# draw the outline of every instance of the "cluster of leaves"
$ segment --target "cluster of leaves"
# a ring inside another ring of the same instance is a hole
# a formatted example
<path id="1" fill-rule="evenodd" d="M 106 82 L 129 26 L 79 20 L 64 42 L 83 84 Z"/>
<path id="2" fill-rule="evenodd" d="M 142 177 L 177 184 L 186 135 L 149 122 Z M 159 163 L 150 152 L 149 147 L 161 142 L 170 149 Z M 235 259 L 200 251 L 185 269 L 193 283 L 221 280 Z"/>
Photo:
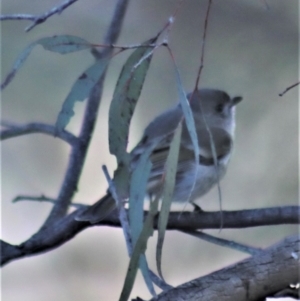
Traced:
<path id="1" fill-rule="evenodd" d="M 120 74 L 111 102 L 109 114 L 109 146 L 111 154 L 115 155 L 118 163 L 118 167 L 114 174 L 113 180 L 108 179 L 110 189 L 118 205 L 119 212 L 130 259 L 128 270 L 120 300 L 127 300 L 132 288 L 138 268 L 140 268 L 151 294 L 156 295 L 153 285 L 153 282 L 162 288 L 170 287 L 163 280 L 161 265 L 162 248 L 170 210 L 172 195 L 174 189 L 182 125 L 180 121 L 174 134 L 162 179 L 164 185 L 160 195 L 150 202 L 150 209 L 148 215 L 144 220 L 143 204 L 148 180 L 151 169 L 150 155 L 154 146 L 150 145 L 143 153 L 134 171 L 130 172 L 130 156 L 127 151 L 127 145 L 130 122 L 140 95 L 154 51 L 160 45 L 166 46 L 165 42 L 153 48 L 159 37 L 160 32 L 157 36 L 136 47 L 125 63 Z M 77 78 L 65 100 L 58 115 L 55 127 L 56 134 L 64 131 L 74 114 L 74 107 L 77 101 L 83 101 L 88 98 L 93 88 L 104 73 L 112 57 L 99 58 Z M 62 54 L 66 54 L 82 50 L 93 49 L 95 45 L 79 37 L 67 35 L 39 39 L 27 47 L 21 54 L 14 64 L 12 69 L 2 84 L 2 90 L 10 83 L 35 46 L 40 45 L 46 50 Z M 175 64 L 180 100 L 186 121 L 195 149 L 195 160 L 198 160 L 199 151 L 196 130 L 188 100 L 182 87 L 179 72 Z M 157 254 L 157 267 L 160 278 L 149 270 L 145 254 L 148 239 L 154 233 L 153 220 L 159 211 Z M 129 214 L 127 218 L 122 200 L 129 196 Z M 162 207 L 158 210 L 160 197 L 162 201 Z M 122 48 L 120 52 L 127 48 Z"/>

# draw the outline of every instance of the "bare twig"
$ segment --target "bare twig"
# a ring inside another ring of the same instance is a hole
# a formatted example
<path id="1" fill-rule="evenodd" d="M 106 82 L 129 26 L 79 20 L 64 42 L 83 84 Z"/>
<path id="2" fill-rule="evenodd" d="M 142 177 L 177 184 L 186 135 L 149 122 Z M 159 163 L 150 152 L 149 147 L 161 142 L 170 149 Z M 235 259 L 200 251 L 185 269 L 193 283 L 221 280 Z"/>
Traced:
<path id="1" fill-rule="evenodd" d="M 6 121 L 2 121 L 0 122 L 1 126 L 7 127 L 6 128 L 8 129 L 5 129 L 0 132 L 1 140 L 3 140 L 29 134 L 37 133 L 41 133 L 60 138 L 71 145 L 75 145 L 78 140 L 76 136 L 69 132 L 65 130 L 58 132 L 56 131 L 55 126 L 42 123 L 36 123 L 38 122 L 21 125 Z"/>
<path id="2" fill-rule="evenodd" d="M 54 204 L 58 201 L 56 199 L 44 196 L 45 195 L 38 196 L 20 195 L 19 195 L 13 199 L 12 202 L 14 203 L 22 201 L 30 201 L 45 202 L 52 203 L 50 204 Z M 73 203 L 75 202 L 71 203 L 71 206 L 77 209 L 85 208 L 88 206 L 80 203 Z"/>
<path id="3" fill-rule="evenodd" d="M 14 260 L 50 251 L 56 248 L 70 240 L 80 232 L 87 228 L 95 226 L 102 226 L 121 227 L 117 210 L 114 211 L 102 221 L 97 224 L 91 224 L 87 222 L 77 222 L 74 217 L 87 208 L 83 208 L 77 210 L 70 214 L 60 219 L 54 221 L 52 225 L 44 230 L 43 235 L 35 235 L 20 245 L 12 245 L 2 241 L 1 265 L 4 265 Z M 223 211 L 224 222 L 223 229 L 230 228 L 242 228 L 288 224 L 300 224 L 300 207 L 296 206 L 289 206 L 287 207 L 280 207 L 235 211 Z M 205 212 L 170 212 L 167 228 L 169 230 L 192 231 L 206 229 L 219 229 L 220 212 Z M 157 229 L 157 217 L 154 221 L 154 228 Z M 146 217 L 148 212 L 144 212 Z"/>
<path id="4" fill-rule="evenodd" d="M 33 22 L 32 24 L 25 28 L 25 31 L 29 31 L 39 24 L 43 23 L 50 17 L 56 14 L 60 14 L 61 13 L 68 7 L 74 3 L 78 1 L 79 0 L 67 0 L 62 3 L 52 8 L 48 11 L 42 14 L 38 15 L 24 14 L 22 14 L 0 15 L 0 20 L 28 20 Z"/>
<path id="5" fill-rule="evenodd" d="M 286 88 L 283 92 L 279 93 L 279 97 L 280 95 L 282 97 L 285 93 L 294 88 L 300 84 L 300 81 L 298 81 L 298 82 Z"/>
<path id="6" fill-rule="evenodd" d="M 14 203 L 16 203 L 22 201 L 31 201 L 46 202 L 55 203 L 56 201 L 56 199 L 48 197 L 42 194 L 41 196 L 37 196 L 23 195 L 19 195 L 15 197 L 12 201 Z"/>
<path id="7" fill-rule="evenodd" d="M 201 53 L 200 66 L 197 75 L 195 87 L 195 91 L 198 88 L 201 74 L 202 70 L 204 66 L 204 59 L 205 47 L 207 30 L 208 26 L 208 22 L 210 10 L 212 4 L 212 0 L 209 0 L 208 7 L 206 13 L 204 28 L 202 40 L 202 46 Z"/>

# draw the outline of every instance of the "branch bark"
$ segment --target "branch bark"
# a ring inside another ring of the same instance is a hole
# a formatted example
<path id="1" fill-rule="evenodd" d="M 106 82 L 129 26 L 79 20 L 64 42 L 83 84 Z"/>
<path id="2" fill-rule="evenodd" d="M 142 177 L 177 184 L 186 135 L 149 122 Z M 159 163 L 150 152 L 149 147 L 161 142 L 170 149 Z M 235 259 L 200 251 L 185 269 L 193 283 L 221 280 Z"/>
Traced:
<path id="1" fill-rule="evenodd" d="M 88 148 L 91 140 L 93 131 L 96 123 L 103 87 L 104 75 L 93 88 L 87 102 L 81 130 L 78 138 L 79 142 L 72 148 L 67 169 L 57 200 L 58 200 L 40 231 L 48 227 L 57 220 L 65 216 L 73 196 L 77 189 L 78 184 L 83 167 Z M 127 6 L 129 0 L 118 0 L 112 20 L 104 43 L 115 43 L 121 31 L 122 26 Z M 113 50 L 109 48 L 103 51 L 103 55 L 109 56 Z"/>
<path id="2" fill-rule="evenodd" d="M 21 125 L 10 122 L 5 121 L 1 121 L 1 125 L 7 128 L 3 130 L 0 133 L 1 140 L 5 140 L 11 138 L 18 137 L 24 135 L 36 133 L 41 133 L 49 135 L 53 137 L 57 137 L 70 144 L 71 146 L 75 144 L 78 140 L 76 136 L 69 132 L 65 130 L 64 130 L 60 132 L 56 131 L 55 126 L 37 122 L 25 124 L 26 125 Z"/>
<path id="3" fill-rule="evenodd" d="M 300 236 L 291 236 L 276 244 L 266 249 L 260 254 L 249 258 L 238 263 L 203 277 L 198 278 L 162 293 L 156 298 L 151 299 L 151 301 L 200 301 L 209 301 L 213 300 L 224 301 L 261 301 L 268 297 L 276 295 L 276 293 L 285 289 L 291 284 L 299 283 L 300 254 L 299 250 Z"/>
<path id="4" fill-rule="evenodd" d="M 35 235 L 19 245 L 12 245 L 1 240 L 1 266 L 18 259 L 47 252 L 62 245 L 71 239 L 77 234 L 90 227 L 97 226 L 103 226 L 120 227 L 120 222 L 116 211 L 112 212 L 106 219 L 97 224 L 92 224 L 85 222 L 79 222 L 74 219 L 77 214 L 86 208 L 81 208 L 68 215 L 55 221 L 51 227 L 47 228 L 39 235 Z M 230 228 L 243 228 L 272 225 L 289 224 L 300 224 L 300 207 L 296 206 L 290 206 L 288 207 L 281 207 L 257 209 L 237 211 L 223 211 L 223 229 Z M 169 218 L 167 230 L 187 230 L 220 229 L 220 212 L 202 212 L 171 212 Z M 157 218 L 154 223 L 155 230 L 157 227 Z"/>

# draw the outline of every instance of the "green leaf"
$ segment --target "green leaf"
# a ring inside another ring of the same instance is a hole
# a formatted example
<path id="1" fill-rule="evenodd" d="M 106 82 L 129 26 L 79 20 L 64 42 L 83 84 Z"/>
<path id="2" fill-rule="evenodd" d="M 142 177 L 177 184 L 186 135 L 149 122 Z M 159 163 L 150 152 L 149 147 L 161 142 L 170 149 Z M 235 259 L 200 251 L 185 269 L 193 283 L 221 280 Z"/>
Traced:
<path id="1" fill-rule="evenodd" d="M 158 240 L 156 248 L 156 259 L 157 269 L 159 274 L 161 278 L 163 278 L 161 269 L 161 265 L 162 249 L 169 216 L 173 193 L 175 187 L 176 175 L 178 160 L 180 147 L 182 128 L 182 123 L 180 122 L 175 132 L 173 139 L 171 143 L 169 152 L 166 163 L 166 167 L 164 183 L 163 191 L 162 196 L 162 204 L 161 209 L 159 214 L 158 225 Z"/>
<path id="2" fill-rule="evenodd" d="M 131 177 L 130 187 L 129 210 L 129 216 L 130 226 L 132 238 L 133 248 L 139 236 L 143 226 L 143 206 L 146 193 L 147 185 L 148 180 L 152 166 L 152 164 L 150 160 L 150 156 L 152 151 L 152 146 L 147 148 L 139 159 L 136 167 L 133 171 Z"/>
<path id="3" fill-rule="evenodd" d="M 152 202 L 150 204 L 150 209 L 147 216 L 142 230 L 134 248 L 133 254 L 132 254 L 127 272 L 122 291 L 120 296 L 119 301 L 127 301 L 128 299 L 134 283 L 138 268 L 141 255 L 145 253 L 147 245 L 148 238 L 153 235 L 153 227 L 154 219 L 158 211 L 158 206 L 159 198 L 157 198 Z"/>
<path id="4" fill-rule="evenodd" d="M 148 289 L 152 295 L 152 296 L 156 297 L 156 294 L 152 280 L 150 272 L 146 258 L 145 254 L 140 254 L 139 267 L 142 273 L 143 277 Z"/>
<path id="5" fill-rule="evenodd" d="M 123 157 L 126 156 L 126 150 L 127 146 L 130 122 L 136 105 L 141 92 L 142 88 L 152 57 L 153 48 L 141 47 L 135 50 L 130 56 L 123 67 L 116 86 L 110 107 L 109 116 L 109 141 L 110 153 L 115 155 L 117 157 L 118 163 L 123 161 Z M 152 38 L 141 45 L 153 44 L 156 40 L 156 38 Z"/>
<path id="6" fill-rule="evenodd" d="M 177 84 L 180 100 L 180 102 L 183 112 L 188 131 L 190 135 L 192 142 L 194 150 L 195 155 L 195 159 L 198 163 L 199 161 L 199 157 L 200 153 L 197 134 L 193 114 L 191 110 L 191 108 L 185 92 L 183 88 L 179 72 L 177 68 L 176 67 L 176 72 Z"/>
<path id="7" fill-rule="evenodd" d="M 143 206 L 147 188 L 147 184 L 150 173 L 152 166 L 150 159 L 151 152 L 153 147 L 152 146 L 145 149 L 132 173 L 130 185 L 129 211 L 130 231 L 132 239 L 133 248 L 134 248 L 143 228 L 143 223 L 144 215 Z M 155 295 L 155 291 L 153 285 L 145 255 L 141 254 L 139 265 L 141 271 L 148 288 L 152 295 Z"/>
<path id="8" fill-rule="evenodd" d="M 36 44 L 40 44 L 41 45 L 47 50 L 58 53 L 63 54 L 65 54 L 79 51 L 92 48 L 93 46 L 87 41 L 79 37 L 70 35 L 58 35 L 60 36 L 55 36 L 51 37 L 43 38 L 37 41 Z"/>
<path id="9" fill-rule="evenodd" d="M 4 89 L 12 80 L 15 76 L 17 72 L 21 67 L 28 57 L 32 50 L 36 45 L 41 45 L 47 50 L 64 54 L 89 48 L 93 47 L 90 43 L 85 40 L 75 36 L 62 35 L 64 36 L 56 36 L 52 37 L 42 38 L 28 45 L 22 52 L 16 60 L 11 70 L 1 85 L 1 89 Z"/>
<path id="10" fill-rule="evenodd" d="M 196 130 L 195 123 L 192 111 L 188 100 L 185 92 L 183 88 L 182 83 L 177 65 L 176 65 L 174 61 L 176 76 L 177 84 L 180 100 L 180 102 L 185 119 L 185 122 L 192 141 L 194 152 L 195 163 L 197 167 L 199 165 L 200 149 L 199 150 L 198 136 Z M 191 189 L 187 198 L 187 202 L 189 200 L 192 192 L 195 186 L 197 175 L 198 170 L 196 168 L 195 171 L 193 182 Z"/>
<path id="11" fill-rule="evenodd" d="M 74 114 L 74 108 L 76 101 L 82 101 L 86 99 L 90 94 L 92 89 L 99 80 L 102 75 L 106 69 L 109 59 L 105 58 L 97 61 L 84 72 L 81 74 L 74 84 L 72 88 L 64 102 L 61 110 L 58 116 L 56 123 L 56 127 L 58 131 L 64 130 L 67 125 Z"/>
<path id="12" fill-rule="evenodd" d="M 129 187 L 130 171 L 129 172 L 130 158 L 126 150 L 127 149 L 128 137 L 130 122 L 144 82 L 152 57 L 152 48 L 144 47 L 139 47 L 129 57 L 123 67 L 117 82 L 109 112 L 109 146 L 111 154 L 115 155 L 117 159 L 118 165 L 117 171 L 115 172 L 114 179 L 118 195 L 121 199 L 128 198 Z M 149 41 L 152 43 L 156 41 L 156 37 L 145 42 L 144 44 L 149 44 Z"/>

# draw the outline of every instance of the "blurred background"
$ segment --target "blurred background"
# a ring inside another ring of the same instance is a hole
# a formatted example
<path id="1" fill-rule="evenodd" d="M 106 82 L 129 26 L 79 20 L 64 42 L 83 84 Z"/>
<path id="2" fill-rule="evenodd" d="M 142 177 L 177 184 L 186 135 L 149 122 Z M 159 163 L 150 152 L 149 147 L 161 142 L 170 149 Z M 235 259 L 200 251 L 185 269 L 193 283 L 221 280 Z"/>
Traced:
<path id="1" fill-rule="evenodd" d="M 244 99 L 238 106 L 235 150 L 226 177 L 221 183 L 224 210 L 230 210 L 298 204 L 299 179 L 298 174 L 298 88 L 291 90 L 282 97 L 277 95 L 298 80 L 299 54 L 298 0 L 265 0 L 224 0 L 213 2 L 209 19 L 204 66 L 199 86 L 223 89 L 233 96 L 242 95 Z M 41 255 L 12 262 L 2 269 L 2 297 L 4 301 L 17 300 L 117 300 L 121 291 L 128 264 L 128 258 L 121 230 L 105 227 L 94 227 L 83 232 L 59 248 Z M 11 200 L 19 194 L 57 196 L 65 171 L 70 149 L 62 140 L 39 134 L 35 134 L 7 140 L 2 143 L 2 239 L 15 245 L 25 241 L 40 228 L 51 208 L 51 204 L 25 201 L 12 205 Z M 2 119 L 23 124 L 35 121 L 54 124 L 62 103 L 79 74 L 94 61 L 88 50 L 62 56 L 36 47 L 14 80 L 2 93 Z M 2 21 L 1 70 L 2 78 L 8 73 L 15 59 L 28 44 L 42 37 L 64 34 L 76 35 L 94 43 L 101 43 L 112 15 L 116 0 L 89 0 L 75 3 L 60 15 L 51 18 L 28 33 L 23 30 L 30 23 L 26 21 Z M 223 267 L 247 257 L 242 253 L 213 245 L 171 230 L 166 236 L 163 252 L 163 270 L 166 281 L 175 286 Z M 107 115 L 115 84 L 122 66 L 130 52 L 125 52 L 112 60 L 107 76 L 97 125 L 74 201 L 91 204 L 105 193 L 106 182 L 101 169 L 102 164 L 107 164 L 111 174 L 116 166 L 115 159 L 108 152 Z M 208 1 L 187 1 L 183 3 L 171 32 L 169 41 L 180 70 L 184 87 L 188 91 L 193 89 L 200 61 L 203 27 Z M 129 148 L 133 147 L 140 137 L 144 128 L 153 117 L 178 101 L 174 68 L 166 49 L 159 49 L 155 53 L 132 124 Z M 124 45 L 137 44 L 153 36 L 161 29 L 173 12 L 178 2 L 173 0 L 131 0 L 118 44 Z M 256 247 L 266 247 L 289 235 L 297 232 L 299 227 L 287 225 L 233 230 L 207 231 L 212 234 Z M 39 14 L 58 4 L 57 0 L 35 1 L 2 0 L 2 14 L 17 13 Z M 219 210 L 217 188 L 197 202 L 205 210 Z M 68 127 L 71 132 L 78 133 L 85 103 L 78 103 L 76 107 L 76 114 Z M 131 297 L 151 298 L 139 274 Z M 148 244 L 147 256 L 151 267 L 155 268 L 156 234 Z M 183 206 L 173 206 L 177 210 L 182 210 Z M 188 205 L 185 210 L 192 210 Z"/>

